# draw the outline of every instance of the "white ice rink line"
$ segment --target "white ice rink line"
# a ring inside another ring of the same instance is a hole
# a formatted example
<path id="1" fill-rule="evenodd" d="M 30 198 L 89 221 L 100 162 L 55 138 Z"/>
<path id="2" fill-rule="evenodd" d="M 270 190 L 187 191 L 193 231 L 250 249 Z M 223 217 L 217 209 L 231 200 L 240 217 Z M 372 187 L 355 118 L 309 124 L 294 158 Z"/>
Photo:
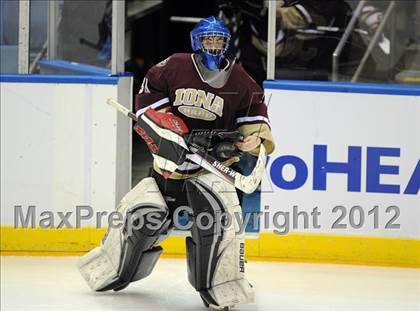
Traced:
<path id="1" fill-rule="evenodd" d="M 165 311 L 190 311 L 205 310 L 198 295 L 188 283 L 186 273 L 186 262 L 181 259 L 161 259 L 152 275 L 148 278 L 132 284 L 123 292 L 95 293 L 91 292 L 80 276 L 75 266 L 76 257 L 7 257 L 1 257 L 1 310 L 41 310 L 74 311 L 78 310 Z M 293 311 L 420 311 L 420 269 L 414 269 L 339 265 L 293 263 L 249 262 L 247 268 L 248 277 L 256 291 L 256 303 L 244 306 L 238 306 L 233 310 Z"/>

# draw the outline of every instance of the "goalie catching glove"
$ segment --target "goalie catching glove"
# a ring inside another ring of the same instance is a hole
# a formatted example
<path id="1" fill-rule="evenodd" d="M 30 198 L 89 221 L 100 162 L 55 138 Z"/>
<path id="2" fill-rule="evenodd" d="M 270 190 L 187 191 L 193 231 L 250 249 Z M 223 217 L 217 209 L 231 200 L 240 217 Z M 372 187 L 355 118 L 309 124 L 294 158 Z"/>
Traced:
<path id="1" fill-rule="evenodd" d="M 194 131 L 188 136 L 187 140 L 189 144 L 192 144 L 199 148 L 203 149 L 218 160 L 223 162 L 233 157 L 238 157 L 242 155 L 242 153 L 235 144 L 235 143 L 243 140 L 243 136 L 238 131 L 234 131 L 230 132 L 222 130 L 202 130 L 198 131 Z"/>

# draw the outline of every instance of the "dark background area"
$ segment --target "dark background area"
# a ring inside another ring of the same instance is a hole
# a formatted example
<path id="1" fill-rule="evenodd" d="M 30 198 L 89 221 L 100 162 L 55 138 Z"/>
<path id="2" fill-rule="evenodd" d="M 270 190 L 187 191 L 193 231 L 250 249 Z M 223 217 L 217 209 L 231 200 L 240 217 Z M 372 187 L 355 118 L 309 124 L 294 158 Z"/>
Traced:
<path id="1" fill-rule="evenodd" d="M 195 1 L 181 1 L 165 0 L 163 8 L 134 22 L 132 26 L 133 31 L 132 42 L 132 49 L 131 54 L 133 58 L 140 57 L 144 58 L 145 62 L 145 67 L 149 67 L 174 53 L 191 51 L 190 40 L 189 33 L 195 25 L 191 23 L 171 22 L 169 17 L 173 16 L 206 17 L 217 13 L 217 5 L 216 1 L 205 0 Z"/>
<path id="2" fill-rule="evenodd" d="M 174 53 L 191 52 L 190 32 L 196 24 L 190 23 L 173 22 L 169 20 L 171 16 L 197 17 L 206 17 L 212 15 L 217 14 L 217 1 L 203 0 L 197 1 L 185 0 L 181 1 L 165 0 L 162 7 L 152 13 L 132 22 L 129 26 L 132 32 L 131 58 L 126 64 L 126 70 L 134 73 L 133 95 L 135 96 L 139 91 L 143 78 L 150 67 Z M 152 163 L 152 158 L 145 143 L 137 134 L 133 132 L 133 172 L 132 176 L 133 184 L 136 183 L 148 174 Z"/>

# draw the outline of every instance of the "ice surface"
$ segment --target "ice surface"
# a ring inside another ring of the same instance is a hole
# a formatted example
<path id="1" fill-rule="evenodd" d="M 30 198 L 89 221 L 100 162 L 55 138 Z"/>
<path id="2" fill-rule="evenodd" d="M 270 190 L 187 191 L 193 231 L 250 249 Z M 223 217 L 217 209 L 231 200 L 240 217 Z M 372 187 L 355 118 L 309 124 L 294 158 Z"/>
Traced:
<path id="1" fill-rule="evenodd" d="M 181 311 L 206 310 L 196 292 L 188 283 L 185 259 L 160 259 L 155 270 L 150 277 L 130 285 L 126 290 L 119 292 L 93 293 L 85 284 L 76 267 L 76 257 L 6 257 L 1 257 L 1 310 L 53 310 L 62 311 L 89 310 Z M 233 310 L 292 311 L 386 311 L 420 311 L 420 269 L 412 269 L 320 264 L 298 263 L 248 262 L 247 274 L 256 291 L 256 303 L 237 307 Z"/>

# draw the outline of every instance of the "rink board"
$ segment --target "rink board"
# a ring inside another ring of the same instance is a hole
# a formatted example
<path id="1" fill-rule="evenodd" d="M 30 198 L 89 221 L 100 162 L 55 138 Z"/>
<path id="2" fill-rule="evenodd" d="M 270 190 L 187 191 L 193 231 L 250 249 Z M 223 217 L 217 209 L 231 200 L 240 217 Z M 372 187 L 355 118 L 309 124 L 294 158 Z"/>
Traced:
<path id="1" fill-rule="evenodd" d="M 272 231 L 277 229 L 272 218 L 279 212 L 277 230 L 289 233 L 310 233 L 420 239 L 420 87 L 393 85 L 284 81 L 265 82 L 265 92 L 276 149 L 270 157 L 262 183 L 261 210 L 270 213 L 270 223 L 261 230 Z M 280 226 L 287 215 L 291 224 L 282 230 Z M 318 213 L 316 226 L 312 213 Z M 303 221 L 306 216 L 306 227 Z"/>
<path id="2" fill-rule="evenodd" d="M 131 122 L 106 103 L 106 98 L 114 98 L 131 110 L 132 77 L 124 74 L 117 76 L 40 75 L 1 75 L 1 205 L 2 251 L 11 248 L 26 250 L 25 237 L 29 233 L 29 243 L 34 245 L 33 249 L 39 249 L 35 242 L 38 236 L 35 230 L 12 229 L 18 235 L 25 231 L 24 236 L 15 239 L 8 234 L 8 228 L 13 228 L 16 220 L 15 207 L 20 205 L 25 212 L 32 205 L 35 210 L 35 218 L 40 219 L 41 213 L 50 212 L 54 214 L 54 225 L 58 226 L 60 222 L 59 213 L 75 212 L 76 206 L 90 206 L 96 210 L 112 212 L 121 198 L 131 187 Z M 72 233 L 66 237 L 59 235 L 58 241 L 45 231 L 45 245 L 51 243 L 57 252 L 85 239 L 79 235 Z M 84 222 L 86 227 L 95 226 L 94 220 Z M 44 246 L 46 250 L 52 248 Z"/>
<path id="3" fill-rule="evenodd" d="M 336 263 L 366 265 L 397 266 L 406 267 L 420 267 L 420 240 L 414 239 L 367 237 L 353 236 L 344 236 L 321 234 L 305 234 L 293 233 L 286 235 L 279 235 L 269 232 L 261 232 L 257 238 L 248 238 L 245 242 L 246 259 L 255 260 L 286 261 Z M 38 255 L 42 256 L 51 255 L 55 256 L 80 255 L 90 250 L 99 244 L 106 230 L 93 228 L 51 230 L 39 229 L 28 230 L 16 229 L 12 227 L 2 227 L 1 242 L 2 255 Z M 185 236 L 173 236 L 162 242 L 165 257 L 185 257 Z"/>

